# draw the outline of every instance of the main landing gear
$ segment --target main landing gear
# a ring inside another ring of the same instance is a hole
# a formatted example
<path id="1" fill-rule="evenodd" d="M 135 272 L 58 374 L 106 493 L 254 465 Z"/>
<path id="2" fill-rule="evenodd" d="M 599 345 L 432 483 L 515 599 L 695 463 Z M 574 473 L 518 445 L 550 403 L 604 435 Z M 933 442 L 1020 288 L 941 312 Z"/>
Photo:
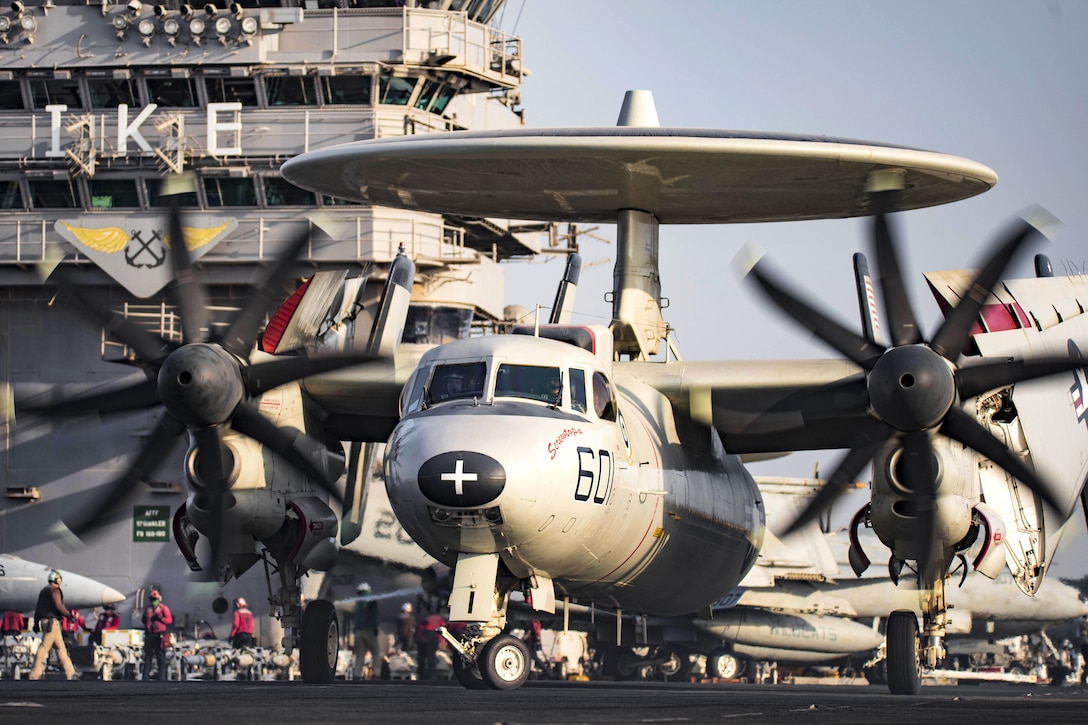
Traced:
<path id="1" fill-rule="evenodd" d="M 339 653 L 339 620 L 333 604 L 326 600 L 312 600 L 303 611 L 300 583 L 302 568 L 286 560 L 277 558 L 277 570 L 280 580 L 280 587 L 270 598 L 273 613 L 280 621 L 284 629 L 282 645 L 285 652 L 290 653 L 298 646 L 300 672 L 304 683 L 329 684 L 335 679 Z"/>
<path id="2" fill-rule="evenodd" d="M 946 652 L 943 643 L 947 622 L 947 604 L 945 598 L 945 580 L 940 576 L 930 588 L 921 592 L 922 626 L 920 632 L 918 620 L 914 612 L 903 610 L 892 612 L 887 622 L 886 635 L 887 674 L 889 689 L 892 694 L 915 695 L 920 692 L 922 667 L 933 669 L 945 658 Z"/>

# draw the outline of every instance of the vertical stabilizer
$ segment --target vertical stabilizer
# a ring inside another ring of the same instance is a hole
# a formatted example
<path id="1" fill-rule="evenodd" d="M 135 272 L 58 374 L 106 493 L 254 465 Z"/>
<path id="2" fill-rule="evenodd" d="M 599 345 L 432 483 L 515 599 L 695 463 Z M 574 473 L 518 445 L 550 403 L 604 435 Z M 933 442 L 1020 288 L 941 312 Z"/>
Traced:
<path id="1" fill-rule="evenodd" d="M 867 259 L 863 253 L 855 253 L 853 259 L 856 287 L 864 337 L 871 342 L 883 345 L 878 312 L 873 285 Z"/>
<path id="2" fill-rule="evenodd" d="M 568 255 L 564 276 L 559 285 L 549 320 L 549 324 L 570 324 L 578 281 L 580 276 L 581 258 L 579 254 L 573 252 Z"/>

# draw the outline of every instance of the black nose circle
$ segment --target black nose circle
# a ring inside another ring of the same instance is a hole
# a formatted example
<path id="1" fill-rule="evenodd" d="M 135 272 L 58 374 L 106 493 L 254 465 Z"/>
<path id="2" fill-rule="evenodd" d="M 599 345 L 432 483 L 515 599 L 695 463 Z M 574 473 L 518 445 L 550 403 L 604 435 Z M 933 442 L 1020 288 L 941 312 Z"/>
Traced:
<path id="1" fill-rule="evenodd" d="M 498 497 L 505 487 L 506 475 L 503 466 L 496 460 L 484 454 L 470 451 L 456 451 L 439 454 L 424 462 L 420 468 L 417 479 L 420 490 L 430 501 L 443 506 L 463 508 L 480 506 L 489 503 Z"/>

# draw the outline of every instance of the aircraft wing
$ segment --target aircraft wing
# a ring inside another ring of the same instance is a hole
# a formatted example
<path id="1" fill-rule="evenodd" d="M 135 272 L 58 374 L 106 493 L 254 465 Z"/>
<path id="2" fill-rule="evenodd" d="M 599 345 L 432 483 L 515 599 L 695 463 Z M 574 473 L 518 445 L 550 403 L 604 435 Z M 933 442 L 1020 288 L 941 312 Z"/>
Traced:
<path id="1" fill-rule="evenodd" d="M 1026 504 L 1015 494 L 1003 473 L 983 479 L 984 492 L 1006 522 L 1018 522 L 1015 528 L 1005 531 L 1009 568 L 1019 575 L 1024 591 L 1036 592 L 1058 545 L 1066 515 L 1073 511 L 1088 474 L 1088 371 L 1084 368 L 1039 380 L 1017 383 L 1010 397 L 1016 411 L 1025 448 L 1036 471 L 1050 484 L 1063 508 L 1059 513 L 1043 506 L 1039 512 L 1029 498 Z M 1088 316 L 1082 312 L 1088 302 L 1088 277 L 1082 276 L 1042 277 L 1007 280 L 996 289 L 981 311 L 982 325 L 977 325 L 971 340 L 973 351 L 983 358 L 1088 356 Z M 960 270 L 926 273 L 927 281 L 942 307 L 954 306 L 970 282 L 973 272 Z M 1029 520 L 1020 520 L 1029 513 Z"/>
<path id="2" fill-rule="evenodd" d="M 803 450 L 849 448 L 867 421 L 866 417 L 848 418 L 829 415 L 825 404 L 828 391 L 838 389 L 842 395 L 854 395 L 858 389 L 864 390 L 862 370 L 846 360 L 822 359 L 818 360 L 742 361 L 679 361 L 667 363 L 643 362 L 624 363 L 621 368 L 668 397 L 676 408 L 698 421 L 716 427 L 728 452 L 745 455 L 751 461 L 761 455 Z"/>

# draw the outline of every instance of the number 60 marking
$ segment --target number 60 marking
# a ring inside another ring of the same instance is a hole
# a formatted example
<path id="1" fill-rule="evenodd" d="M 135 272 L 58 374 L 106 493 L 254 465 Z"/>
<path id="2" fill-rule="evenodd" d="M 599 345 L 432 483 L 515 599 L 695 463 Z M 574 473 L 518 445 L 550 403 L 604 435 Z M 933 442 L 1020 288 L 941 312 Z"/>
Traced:
<path id="1" fill-rule="evenodd" d="M 574 498 L 579 501 L 586 501 L 591 500 L 595 503 L 602 504 L 609 500 L 614 482 L 614 467 L 612 454 L 606 450 L 600 450 L 595 453 L 591 448 L 579 447 L 577 451 L 579 463 L 579 471 Z"/>

